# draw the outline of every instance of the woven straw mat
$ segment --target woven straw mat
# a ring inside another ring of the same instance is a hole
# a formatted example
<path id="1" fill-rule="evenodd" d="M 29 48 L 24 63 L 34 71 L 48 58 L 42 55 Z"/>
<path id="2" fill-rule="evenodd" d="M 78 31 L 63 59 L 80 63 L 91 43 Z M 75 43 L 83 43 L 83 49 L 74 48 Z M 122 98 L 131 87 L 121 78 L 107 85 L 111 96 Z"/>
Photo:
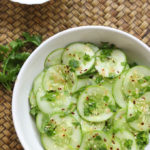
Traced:
<path id="1" fill-rule="evenodd" d="M 59 32 L 68 28 L 73 27 L 85 25 L 101 25 L 108 26 L 126 31 L 137 37 L 150 46 L 150 0 L 52 0 L 49 2 L 41 5 L 37 5 L 31 6 L 23 5 L 11 2 L 8 0 L 0 0 L 0 44 L 5 44 L 16 38 L 20 37 L 21 33 L 25 31 L 32 33 L 37 33 L 43 36 L 44 40 L 53 35 Z M 12 96 L 12 92 L 7 92 L 0 84 L 0 150 L 18 150 L 23 149 L 16 135 L 12 120 L 11 106 Z"/>

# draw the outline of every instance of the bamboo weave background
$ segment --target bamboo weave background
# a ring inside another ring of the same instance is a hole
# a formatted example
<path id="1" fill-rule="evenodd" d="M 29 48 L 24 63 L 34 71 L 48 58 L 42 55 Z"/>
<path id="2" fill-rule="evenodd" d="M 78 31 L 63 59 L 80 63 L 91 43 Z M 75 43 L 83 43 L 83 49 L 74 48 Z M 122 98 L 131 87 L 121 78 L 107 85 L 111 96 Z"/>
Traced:
<path id="1" fill-rule="evenodd" d="M 20 34 L 25 31 L 32 33 L 38 33 L 42 35 L 44 39 L 46 39 L 51 36 L 58 32 L 66 29 L 72 27 L 80 26 L 85 25 L 102 25 L 109 26 L 123 30 L 128 32 L 140 39 L 146 43 L 150 46 L 150 0 L 52 0 L 49 2 L 42 5 L 28 6 L 10 2 L 9 0 L 0 0 L 0 44 L 5 44 L 16 38 L 20 37 Z M 0 84 L 0 150 L 19 150 L 23 149 L 19 142 L 14 129 L 12 121 L 11 110 L 11 99 L 12 93 L 6 91 Z"/>

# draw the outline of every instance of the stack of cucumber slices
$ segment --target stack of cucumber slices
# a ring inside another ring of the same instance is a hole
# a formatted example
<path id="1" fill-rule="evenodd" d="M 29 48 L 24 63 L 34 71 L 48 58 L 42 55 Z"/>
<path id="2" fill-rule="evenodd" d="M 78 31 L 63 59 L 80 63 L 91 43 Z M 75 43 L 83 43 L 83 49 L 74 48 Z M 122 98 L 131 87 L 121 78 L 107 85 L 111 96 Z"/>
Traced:
<path id="1" fill-rule="evenodd" d="M 45 150 L 144 150 L 145 146 L 149 143 L 150 117 L 150 69 L 144 66 L 132 66 L 127 63 L 126 55 L 114 45 L 102 42 L 100 47 L 90 43 L 75 42 L 70 44 L 64 48 L 57 49 L 50 53 L 47 57 L 44 64 L 44 70 L 35 78 L 29 98 L 31 108 L 30 113 L 35 117 L 37 129 L 40 133 L 42 143 Z"/>

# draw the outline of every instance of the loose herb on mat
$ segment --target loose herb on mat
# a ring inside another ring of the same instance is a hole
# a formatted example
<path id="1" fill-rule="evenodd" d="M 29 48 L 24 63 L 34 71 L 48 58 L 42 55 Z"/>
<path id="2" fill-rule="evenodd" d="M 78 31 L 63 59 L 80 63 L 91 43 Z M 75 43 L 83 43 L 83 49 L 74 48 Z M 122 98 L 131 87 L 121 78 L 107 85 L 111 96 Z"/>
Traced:
<path id="1" fill-rule="evenodd" d="M 15 40 L 6 45 L 0 45 L 0 82 L 7 90 L 11 90 L 13 83 L 16 79 L 18 73 L 25 60 L 27 59 L 30 54 L 29 52 L 23 52 L 22 49 L 29 44 L 36 45 L 34 46 L 39 46 L 42 41 L 42 37 L 39 35 L 30 35 L 29 33 L 25 32 L 22 34 L 22 38 L 18 39 Z"/>

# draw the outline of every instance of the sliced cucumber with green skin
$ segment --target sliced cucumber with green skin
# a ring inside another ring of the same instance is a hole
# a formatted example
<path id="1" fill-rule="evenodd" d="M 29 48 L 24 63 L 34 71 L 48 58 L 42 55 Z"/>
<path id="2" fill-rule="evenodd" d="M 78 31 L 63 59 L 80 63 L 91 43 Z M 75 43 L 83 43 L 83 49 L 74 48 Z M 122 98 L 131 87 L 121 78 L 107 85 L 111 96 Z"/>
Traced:
<path id="1" fill-rule="evenodd" d="M 112 90 L 113 88 L 112 92 L 113 90 L 113 95 L 115 100 L 119 107 L 120 106 L 121 108 L 125 108 L 127 104 L 127 99 L 123 93 L 122 89 L 123 91 L 122 87 L 122 83 L 125 77 L 126 73 L 125 71 L 124 73 L 120 74 L 122 75 L 118 77 L 115 81 L 113 85 L 113 86 Z"/>
<path id="2" fill-rule="evenodd" d="M 83 133 L 95 131 L 97 130 L 100 131 L 104 128 L 105 124 L 105 122 L 95 123 L 90 122 L 86 121 L 81 118 L 79 117 L 81 116 L 79 116 L 77 111 L 74 112 L 74 117 L 80 122 L 82 130 Z"/>
<path id="3" fill-rule="evenodd" d="M 36 96 L 33 91 L 33 89 L 30 91 L 29 100 L 31 108 L 35 107 L 37 105 L 36 102 Z"/>
<path id="4" fill-rule="evenodd" d="M 120 139 L 123 149 L 124 150 L 130 150 L 128 149 L 133 150 L 138 150 L 138 148 L 136 144 L 136 141 L 134 135 L 133 135 L 127 130 L 121 130 L 114 135 L 114 136 Z"/>
<path id="5" fill-rule="evenodd" d="M 46 131 L 50 131 L 52 132 L 47 132 L 41 136 L 42 142 L 43 145 L 46 150 L 75 150 L 79 148 L 81 143 L 82 136 L 81 129 L 80 125 L 76 125 L 76 119 L 71 116 L 61 117 L 61 114 L 56 114 L 52 116 L 51 117 L 49 123 L 44 127 L 46 127 Z"/>
<path id="6" fill-rule="evenodd" d="M 42 80 L 44 75 L 44 71 L 39 74 L 38 75 L 35 79 L 33 83 L 33 90 L 34 94 L 36 94 L 39 88 L 42 87 Z"/>
<path id="7" fill-rule="evenodd" d="M 81 117 L 86 120 L 92 122 L 99 122 L 104 121 L 110 118 L 113 114 L 112 108 L 116 107 L 115 106 L 114 100 L 111 94 L 108 89 L 105 88 L 101 86 L 90 86 L 86 88 L 80 96 L 77 105 L 77 109 Z"/>
<path id="8" fill-rule="evenodd" d="M 114 81 L 110 79 L 104 78 L 98 74 L 94 75 L 92 79 L 93 81 L 93 85 L 96 85 L 103 86 L 109 90 L 111 94 L 112 92 L 112 86 Z"/>
<path id="9" fill-rule="evenodd" d="M 93 132 L 88 132 L 84 135 L 80 150 L 121 150 L 121 145 L 118 139 L 117 138 L 113 138 L 108 134 L 101 131 L 95 131 Z"/>
<path id="10" fill-rule="evenodd" d="M 113 50 L 110 56 L 108 56 L 110 57 L 105 59 L 107 60 L 101 60 L 102 51 L 98 51 L 96 54 L 96 62 L 95 67 L 96 69 L 99 73 L 101 75 L 104 77 L 113 78 L 121 74 L 125 67 L 124 63 L 125 65 L 126 63 L 126 57 L 124 53 L 122 51 L 118 50 Z"/>
<path id="11" fill-rule="evenodd" d="M 116 131 L 123 130 L 121 129 L 126 129 L 130 130 L 129 126 L 126 120 L 126 109 L 119 109 L 116 113 L 113 120 L 113 129 Z"/>
<path id="12" fill-rule="evenodd" d="M 52 99 L 49 99 L 49 95 L 48 94 L 50 93 L 50 98 L 52 93 L 44 91 L 42 88 L 40 88 L 37 93 L 36 96 L 37 104 L 41 112 L 49 114 L 60 111 L 61 112 L 63 113 L 64 112 L 68 111 L 69 106 L 73 103 L 75 103 L 75 99 L 69 95 L 69 93 L 65 92 L 61 91 L 63 92 L 57 92 L 57 94 L 56 95 L 52 95 L 52 96 L 56 98 Z M 47 97 L 44 96 L 47 94 Z"/>
<path id="13" fill-rule="evenodd" d="M 144 95 L 137 99 L 132 99 L 131 102 L 130 100 L 128 104 L 127 115 L 127 120 L 130 126 L 131 127 L 137 131 L 148 131 L 150 128 L 150 92 L 146 92 Z"/>
<path id="14" fill-rule="evenodd" d="M 46 114 L 39 112 L 41 113 L 38 113 L 37 117 L 36 115 L 36 123 L 37 129 L 38 129 L 40 133 L 45 133 L 44 130 L 43 126 L 44 128 L 43 124 L 48 121 L 49 121 L 50 117 L 50 116 Z"/>
<path id="15" fill-rule="evenodd" d="M 74 69 L 77 75 L 82 75 L 89 71 L 93 66 L 95 62 L 95 56 L 94 52 L 90 47 L 83 43 L 73 43 L 66 47 L 66 49 L 63 54 L 62 57 L 62 63 L 66 65 L 68 65 Z M 76 64 L 76 65 L 73 64 L 77 63 Z"/>
<path id="16" fill-rule="evenodd" d="M 61 91 L 59 92 L 64 91 L 74 92 L 76 89 L 77 78 L 75 74 L 75 73 L 70 71 L 68 66 L 64 65 L 55 65 L 47 69 L 43 77 L 43 86 L 44 90 L 48 91 L 52 90 Z"/>
<path id="17" fill-rule="evenodd" d="M 92 43 L 84 43 L 91 48 L 91 50 L 92 48 L 94 52 L 97 52 L 99 49 L 99 47 Z"/>
<path id="18" fill-rule="evenodd" d="M 141 95 L 145 93 L 147 86 L 148 88 L 150 83 L 149 80 L 145 79 L 145 78 L 150 76 L 150 69 L 146 67 L 142 66 L 138 66 L 131 68 L 126 74 L 126 75 L 123 82 L 123 91 L 126 96 L 127 97 L 131 97 L 129 96 L 137 98 L 141 96 Z"/>
<path id="19" fill-rule="evenodd" d="M 89 78 L 86 78 L 82 79 L 78 79 L 78 81 L 76 91 L 77 91 L 81 88 L 87 86 L 95 84 L 93 80 Z"/>
<path id="20" fill-rule="evenodd" d="M 82 143 L 80 149 L 81 150 L 92 150 L 90 149 L 95 150 L 100 150 L 98 149 L 102 150 L 101 149 L 107 150 L 107 146 L 105 142 L 104 143 L 103 138 L 106 139 L 107 139 L 107 136 L 106 135 L 102 137 L 101 133 L 98 131 L 93 131 L 95 132 L 90 132 L 86 133 L 83 137 Z"/>
<path id="21" fill-rule="evenodd" d="M 61 64 L 61 60 L 62 54 L 64 50 L 64 48 L 61 48 L 57 49 L 51 52 L 46 58 L 44 65 L 45 68 L 47 68 L 53 65 L 56 65 Z"/>

